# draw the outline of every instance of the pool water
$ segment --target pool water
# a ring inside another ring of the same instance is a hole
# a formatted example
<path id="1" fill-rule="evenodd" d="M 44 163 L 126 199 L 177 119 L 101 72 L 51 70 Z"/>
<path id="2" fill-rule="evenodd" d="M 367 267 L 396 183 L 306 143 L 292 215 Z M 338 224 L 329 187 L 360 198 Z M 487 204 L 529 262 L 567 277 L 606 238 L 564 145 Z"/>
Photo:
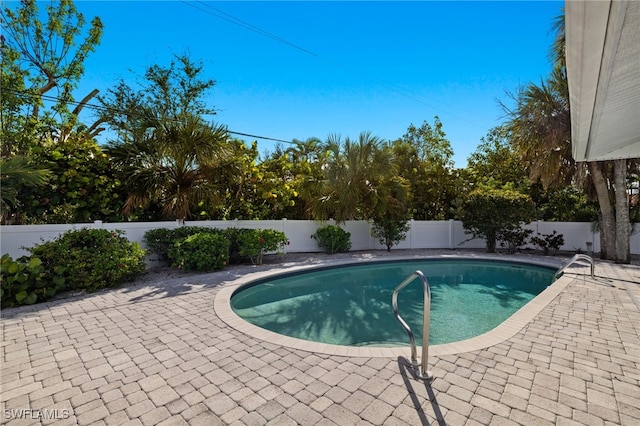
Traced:
<path id="1" fill-rule="evenodd" d="M 391 304 L 392 294 L 396 286 L 416 270 L 422 271 L 429 281 L 431 292 L 430 344 L 441 344 L 467 339 L 484 333 L 496 327 L 551 284 L 555 269 L 547 267 L 516 262 L 477 260 L 412 260 L 408 261 L 392 261 L 333 267 L 269 278 L 252 283 L 237 290 L 231 298 L 231 306 L 235 313 L 252 324 L 291 337 L 325 343 L 354 346 L 383 346 L 406 345 L 408 341 L 407 335 L 394 316 Z M 399 312 L 414 332 L 417 344 L 421 344 L 423 305 L 423 293 L 421 281 L 417 278 L 398 295 Z"/>

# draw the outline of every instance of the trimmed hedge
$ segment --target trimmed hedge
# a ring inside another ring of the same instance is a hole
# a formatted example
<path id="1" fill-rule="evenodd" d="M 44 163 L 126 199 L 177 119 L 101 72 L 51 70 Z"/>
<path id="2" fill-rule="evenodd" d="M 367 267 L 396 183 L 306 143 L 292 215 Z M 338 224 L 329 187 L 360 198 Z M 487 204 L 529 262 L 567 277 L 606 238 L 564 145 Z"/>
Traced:
<path id="1" fill-rule="evenodd" d="M 222 235 L 214 233 L 203 232 L 199 232 L 192 235 L 179 239 L 169 248 L 168 252 L 169 258 L 172 262 L 172 266 L 180 269 L 202 271 L 212 271 L 219 270 L 228 264 L 229 256 L 229 240 Z"/>
<path id="2" fill-rule="evenodd" d="M 187 270 L 218 270 L 228 264 L 241 264 L 245 263 L 262 264 L 264 253 L 282 251 L 288 240 L 283 232 L 270 229 L 256 229 L 234 228 L 221 229 L 205 227 L 187 226 L 171 229 L 160 228 L 147 231 L 142 239 L 150 250 L 161 258 L 170 262 L 172 266 Z"/>

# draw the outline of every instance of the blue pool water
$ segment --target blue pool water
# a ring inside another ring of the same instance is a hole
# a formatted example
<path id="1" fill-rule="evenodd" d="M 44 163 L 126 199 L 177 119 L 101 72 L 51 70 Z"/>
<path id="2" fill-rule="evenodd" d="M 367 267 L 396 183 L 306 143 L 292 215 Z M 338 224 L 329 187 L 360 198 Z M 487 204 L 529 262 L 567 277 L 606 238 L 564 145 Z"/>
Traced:
<path id="1" fill-rule="evenodd" d="M 419 260 L 378 262 L 334 267 L 278 276 L 254 282 L 238 289 L 231 298 L 231 305 L 236 314 L 255 325 L 281 334 L 302 339 L 332 344 L 358 346 L 366 345 L 381 346 L 406 345 L 408 341 L 406 333 L 394 317 L 391 304 L 392 294 L 396 286 L 416 270 L 422 271 L 429 281 L 432 296 L 431 307 L 430 344 L 441 344 L 470 338 L 492 330 L 552 283 L 555 269 L 538 265 L 491 260 L 425 259 Z M 418 345 L 422 334 L 423 290 L 420 282 L 417 278 L 398 295 L 399 312 L 414 331 Z"/>

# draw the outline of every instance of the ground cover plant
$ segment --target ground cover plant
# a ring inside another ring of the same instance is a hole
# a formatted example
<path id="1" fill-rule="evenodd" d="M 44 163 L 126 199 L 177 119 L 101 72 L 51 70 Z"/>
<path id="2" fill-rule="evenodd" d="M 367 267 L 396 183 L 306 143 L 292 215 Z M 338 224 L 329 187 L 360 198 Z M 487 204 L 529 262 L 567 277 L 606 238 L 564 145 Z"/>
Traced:
<path id="1" fill-rule="evenodd" d="M 65 280 L 62 273 L 64 268 L 59 267 L 55 268 L 48 276 L 45 272 L 45 269 L 40 258 L 34 257 L 30 257 L 24 256 L 15 260 L 6 253 L 0 260 L 0 293 L 1 307 L 5 308 L 23 305 L 28 305 L 45 301 L 54 296 L 65 288 Z"/>
<path id="2" fill-rule="evenodd" d="M 145 252 L 138 243 L 129 241 L 120 230 L 91 229 L 69 230 L 52 241 L 41 243 L 27 249 L 31 254 L 15 260 L 8 255 L 2 256 L 0 268 L 0 290 L 1 304 L 3 308 L 42 302 L 65 290 L 78 290 L 95 291 L 103 288 L 112 287 L 134 280 L 145 272 Z"/>

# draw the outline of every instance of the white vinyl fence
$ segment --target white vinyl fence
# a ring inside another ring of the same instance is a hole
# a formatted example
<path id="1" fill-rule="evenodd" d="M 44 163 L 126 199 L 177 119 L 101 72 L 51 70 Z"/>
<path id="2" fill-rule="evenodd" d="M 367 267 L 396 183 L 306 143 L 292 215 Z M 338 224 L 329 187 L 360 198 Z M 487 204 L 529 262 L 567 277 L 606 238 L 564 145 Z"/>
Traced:
<path id="1" fill-rule="evenodd" d="M 175 228 L 184 225 L 179 222 L 139 222 L 105 223 L 98 221 L 87 224 L 25 225 L 10 225 L 0 226 L 0 253 L 7 253 L 15 258 L 28 254 L 25 249 L 43 241 L 52 240 L 69 229 L 92 228 L 100 228 L 112 230 L 123 230 L 128 240 L 140 242 L 144 248 L 143 237 L 147 230 L 158 228 Z M 431 248 L 437 249 L 484 248 L 486 242 L 482 239 L 472 239 L 470 234 L 466 234 L 460 221 L 413 221 L 404 241 L 394 248 L 404 249 Z M 285 247 L 286 252 L 317 252 L 321 251 L 316 242 L 311 236 L 318 228 L 327 224 L 336 224 L 332 221 L 322 222 L 283 219 L 258 221 L 248 220 L 214 221 L 199 221 L 189 222 L 185 225 L 224 228 L 274 229 L 284 232 L 291 243 Z M 560 248 L 567 251 L 600 252 L 599 232 L 593 230 L 590 222 L 548 222 L 536 221 L 525 226 L 533 230 L 533 234 L 551 234 L 554 230 L 563 235 L 566 243 Z M 352 251 L 369 250 L 382 250 L 387 248 L 370 235 L 371 224 L 366 221 L 348 221 L 340 225 L 351 234 Z M 640 233 L 636 232 L 631 237 L 631 254 L 640 254 Z"/>

